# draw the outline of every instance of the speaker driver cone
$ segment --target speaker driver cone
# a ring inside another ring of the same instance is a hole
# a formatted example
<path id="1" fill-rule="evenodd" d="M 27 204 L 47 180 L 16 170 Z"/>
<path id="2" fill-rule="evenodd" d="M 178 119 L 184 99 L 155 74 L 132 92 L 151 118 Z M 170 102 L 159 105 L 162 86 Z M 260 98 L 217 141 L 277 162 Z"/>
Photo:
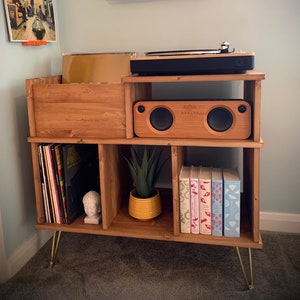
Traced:
<path id="1" fill-rule="evenodd" d="M 153 110 L 150 115 L 150 122 L 153 128 L 154 128 L 159 131 L 163 131 L 167 130 L 172 126 L 173 122 L 173 116 L 171 112 L 167 109 L 163 107 L 160 107 Z"/>
<path id="2" fill-rule="evenodd" d="M 211 129 L 218 132 L 223 132 L 227 130 L 232 126 L 233 122 L 233 117 L 230 111 L 222 107 L 218 107 L 210 111 L 207 117 L 207 122 Z"/>

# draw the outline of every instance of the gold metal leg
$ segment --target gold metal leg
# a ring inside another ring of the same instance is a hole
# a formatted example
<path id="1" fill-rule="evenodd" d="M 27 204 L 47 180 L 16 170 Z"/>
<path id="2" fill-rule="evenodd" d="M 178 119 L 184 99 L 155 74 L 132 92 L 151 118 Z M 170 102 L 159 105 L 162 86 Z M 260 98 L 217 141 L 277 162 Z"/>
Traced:
<path id="1" fill-rule="evenodd" d="M 51 258 L 50 263 L 50 267 L 53 267 L 56 261 L 57 251 L 58 253 L 58 248 L 61 236 L 61 231 L 54 231 L 53 236 L 52 243 Z"/>
<path id="2" fill-rule="evenodd" d="M 249 282 L 246 273 L 245 267 L 242 259 L 241 256 L 239 249 L 239 247 L 236 247 L 236 249 L 239 260 L 243 274 L 248 289 L 252 289 L 254 288 L 253 271 L 252 261 L 251 248 L 248 248 L 249 263 L 250 279 L 250 284 Z"/>

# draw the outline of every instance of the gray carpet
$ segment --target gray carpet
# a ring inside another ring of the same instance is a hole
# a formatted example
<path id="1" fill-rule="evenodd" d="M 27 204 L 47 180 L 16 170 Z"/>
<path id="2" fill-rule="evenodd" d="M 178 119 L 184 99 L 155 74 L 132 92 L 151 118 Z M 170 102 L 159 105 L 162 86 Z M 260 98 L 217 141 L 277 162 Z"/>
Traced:
<path id="1" fill-rule="evenodd" d="M 51 247 L 51 240 L 26 264 L 22 270 L 6 283 L 0 286 L 0 299 L 47 299 L 141 299 L 145 300 L 150 299 L 263 299 L 300 299 L 300 235 L 294 235 L 263 232 L 264 250 L 252 250 L 254 270 L 254 289 L 248 290 L 244 281 L 236 253 L 235 248 L 190 244 L 111 237 L 63 233 L 56 264 L 53 268 L 49 268 L 49 262 Z M 248 251 L 242 250 L 242 256 L 246 255 Z"/>

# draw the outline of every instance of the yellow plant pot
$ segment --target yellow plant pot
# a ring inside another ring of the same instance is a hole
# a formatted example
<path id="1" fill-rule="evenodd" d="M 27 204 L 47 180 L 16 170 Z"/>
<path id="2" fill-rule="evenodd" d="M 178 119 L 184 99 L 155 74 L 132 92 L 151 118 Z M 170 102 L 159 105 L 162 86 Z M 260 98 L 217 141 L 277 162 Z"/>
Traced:
<path id="1" fill-rule="evenodd" d="M 136 190 L 132 190 L 130 193 L 129 202 L 129 215 L 136 219 L 146 221 L 146 220 L 150 220 L 156 217 L 161 214 L 161 204 L 160 195 L 158 189 L 156 195 L 150 198 L 138 198 L 133 195 L 135 191 Z"/>

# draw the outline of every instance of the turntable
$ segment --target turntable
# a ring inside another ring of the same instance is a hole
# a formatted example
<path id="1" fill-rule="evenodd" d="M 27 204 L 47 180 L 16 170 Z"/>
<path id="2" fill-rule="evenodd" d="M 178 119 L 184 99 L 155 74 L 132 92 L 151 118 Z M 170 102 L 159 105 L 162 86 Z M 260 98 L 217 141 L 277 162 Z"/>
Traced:
<path id="1" fill-rule="evenodd" d="M 131 74 L 143 76 L 168 75 L 190 75 L 213 74 L 237 74 L 244 73 L 248 70 L 253 70 L 255 54 L 252 52 L 236 52 L 235 49 L 229 51 L 230 44 L 227 42 L 223 42 L 219 49 L 206 49 L 184 50 L 159 51 L 151 52 L 146 52 L 144 56 L 131 57 L 130 64 Z"/>

